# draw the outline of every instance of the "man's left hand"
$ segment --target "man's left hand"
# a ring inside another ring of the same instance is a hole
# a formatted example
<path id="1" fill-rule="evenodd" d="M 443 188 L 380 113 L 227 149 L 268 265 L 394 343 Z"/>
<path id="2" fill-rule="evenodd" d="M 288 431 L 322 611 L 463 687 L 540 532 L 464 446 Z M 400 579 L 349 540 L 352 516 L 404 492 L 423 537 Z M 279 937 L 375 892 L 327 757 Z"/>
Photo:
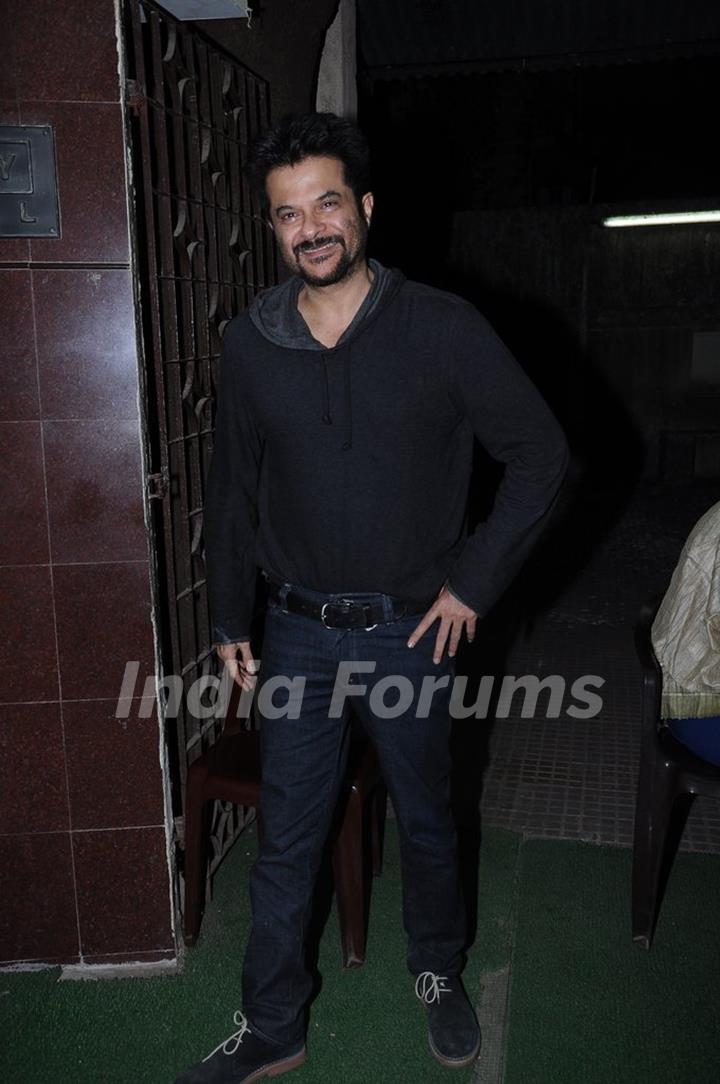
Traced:
<path id="1" fill-rule="evenodd" d="M 455 655 L 464 628 L 468 642 L 474 641 L 477 614 L 453 595 L 445 586 L 435 602 L 414 630 L 408 641 L 408 647 L 412 649 L 434 622 L 439 618 L 440 624 L 437 634 L 433 656 L 433 662 L 438 665 L 441 660 L 446 644 L 448 645 L 448 654 L 452 659 Z"/>

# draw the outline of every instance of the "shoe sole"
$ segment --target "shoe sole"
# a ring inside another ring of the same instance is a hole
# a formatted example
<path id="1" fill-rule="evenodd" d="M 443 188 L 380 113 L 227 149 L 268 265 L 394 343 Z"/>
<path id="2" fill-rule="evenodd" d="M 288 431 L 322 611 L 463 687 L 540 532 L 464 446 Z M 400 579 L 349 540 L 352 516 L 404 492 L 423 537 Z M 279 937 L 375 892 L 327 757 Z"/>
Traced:
<path id="1" fill-rule="evenodd" d="M 244 1078 L 243 1084 L 253 1084 L 257 1081 L 268 1078 L 276 1077 L 296 1069 L 306 1061 L 306 1050 L 304 1048 L 296 1054 L 283 1060 L 271 1063 L 261 1068 L 248 1077 Z"/>
<path id="2" fill-rule="evenodd" d="M 438 1062 L 444 1066 L 450 1068 L 463 1068 L 468 1066 L 475 1062 L 479 1055 L 481 1047 L 481 1039 L 479 1039 L 476 1046 L 471 1054 L 458 1058 L 450 1058 L 445 1055 L 441 1054 L 433 1044 L 432 1039 L 429 1035 L 428 1040 L 430 1051 Z"/>

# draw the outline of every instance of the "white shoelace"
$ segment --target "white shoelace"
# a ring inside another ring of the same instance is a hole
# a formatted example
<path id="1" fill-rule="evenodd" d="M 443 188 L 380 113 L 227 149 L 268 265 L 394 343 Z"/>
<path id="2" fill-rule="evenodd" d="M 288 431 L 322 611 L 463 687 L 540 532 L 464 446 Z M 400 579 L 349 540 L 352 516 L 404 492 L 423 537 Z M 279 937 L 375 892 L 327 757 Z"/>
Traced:
<path id="1" fill-rule="evenodd" d="M 242 1011 L 238 1010 L 234 1015 L 234 1023 L 238 1026 L 238 1030 L 231 1035 L 221 1043 L 202 1060 L 207 1061 L 215 1055 L 220 1050 L 227 1055 L 231 1055 L 235 1053 L 242 1041 L 245 1034 L 251 1032 L 247 1020 Z"/>
<path id="2" fill-rule="evenodd" d="M 432 1004 L 436 1001 L 440 1002 L 440 995 L 444 993 L 449 993 L 452 991 L 445 984 L 448 982 L 447 977 L 438 975 L 429 971 L 420 974 L 417 978 L 415 986 L 415 991 L 417 996 L 428 1005 Z"/>

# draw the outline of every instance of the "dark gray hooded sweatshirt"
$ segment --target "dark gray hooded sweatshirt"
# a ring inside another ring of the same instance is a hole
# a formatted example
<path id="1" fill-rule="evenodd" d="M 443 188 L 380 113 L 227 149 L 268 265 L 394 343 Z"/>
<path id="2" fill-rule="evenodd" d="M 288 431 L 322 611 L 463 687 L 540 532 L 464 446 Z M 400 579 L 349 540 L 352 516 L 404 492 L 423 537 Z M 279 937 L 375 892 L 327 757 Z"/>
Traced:
<path id="1" fill-rule="evenodd" d="M 417 602 L 432 599 L 444 583 L 479 614 L 485 613 L 514 577 L 538 535 L 562 480 L 567 460 L 566 444 L 558 425 L 536 389 L 477 310 L 461 298 L 405 279 L 402 274 L 371 261 L 375 280 L 353 321 L 331 350 L 313 338 L 296 306 L 301 282 L 296 277 L 259 295 L 250 308 L 228 324 L 223 341 L 214 452 L 207 487 L 204 518 L 207 579 L 215 643 L 248 639 L 258 566 L 284 582 L 327 593 L 382 592 Z M 467 504 L 474 438 L 505 468 L 490 517 L 467 537 Z"/>

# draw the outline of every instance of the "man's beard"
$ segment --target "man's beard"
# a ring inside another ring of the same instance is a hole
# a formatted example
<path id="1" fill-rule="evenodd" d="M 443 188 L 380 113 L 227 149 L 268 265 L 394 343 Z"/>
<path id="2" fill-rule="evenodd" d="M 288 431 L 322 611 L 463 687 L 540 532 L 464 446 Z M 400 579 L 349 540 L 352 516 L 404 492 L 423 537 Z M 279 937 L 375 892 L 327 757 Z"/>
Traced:
<path id="1" fill-rule="evenodd" d="M 307 285 L 319 287 L 333 285 L 339 283 L 355 270 L 358 265 L 364 260 L 367 234 L 367 228 L 362 220 L 358 225 L 357 238 L 357 246 L 354 252 L 349 252 L 345 239 L 338 235 L 330 235 L 317 239 L 312 242 L 304 242 L 293 249 L 295 262 L 292 268 L 302 279 Z M 331 242 L 338 244 L 342 250 L 339 258 L 331 271 L 323 275 L 321 271 L 315 273 L 302 265 L 300 257 L 303 252 L 309 253 Z"/>

